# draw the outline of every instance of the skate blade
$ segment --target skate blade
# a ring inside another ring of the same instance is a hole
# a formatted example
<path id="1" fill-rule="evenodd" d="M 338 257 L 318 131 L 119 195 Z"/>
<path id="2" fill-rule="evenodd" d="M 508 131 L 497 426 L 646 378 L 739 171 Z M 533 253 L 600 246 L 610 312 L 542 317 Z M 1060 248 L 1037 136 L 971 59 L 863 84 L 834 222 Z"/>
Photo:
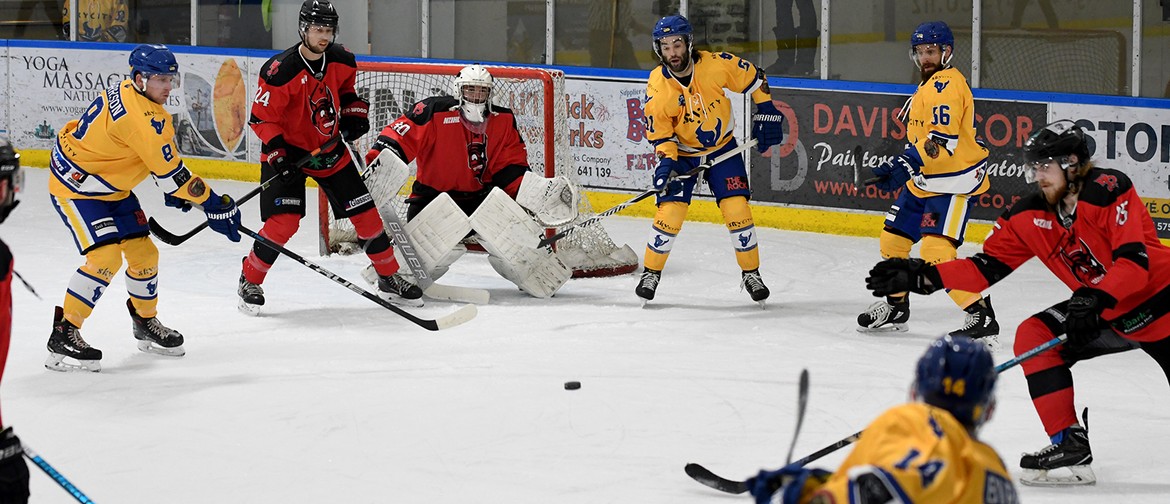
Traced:
<path id="1" fill-rule="evenodd" d="M 879 333 L 902 332 L 906 332 L 908 329 L 908 325 L 904 323 L 894 323 L 873 328 L 869 327 L 858 327 L 856 332 L 865 333 Z"/>
<path id="2" fill-rule="evenodd" d="M 410 307 L 420 307 L 424 306 L 424 301 L 422 298 L 414 299 L 408 299 L 394 294 L 378 291 L 377 296 L 397 306 Z"/>
<path id="3" fill-rule="evenodd" d="M 1080 465 L 1049 470 L 1037 469 L 1024 469 L 1020 479 L 1021 484 L 1029 486 L 1054 487 L 1096 485 L 1096 479 L 1095 474 L 1089 465 Z"/>
<path id="4" fill-rule="evenodd" d="M 758 300 L 760 301 L 756 301 L 759 306 L 762 310 L 766 309 L 766 300 Z"/>
<path id="5" fill-rule="evenodd" d="M 237 306 L 238 310 L 243 313 L 247 315 L 254 316 L 258 316 L 260 313 L 262 305 L 252 304 L 246 302 L 242 299 L 240 299 Z"/>
<path id="6" fill-rule="evenodd" d="M 181 357 L 185 355 L 185 348 L 181 345 L 169 348 L 158 345 L 150 341 L 142 340 L 138 340 L 137 345 L 138 349 L 143 352 L 158 355 L 172 357 Z"/>
<path id="7" fill-rule="evenodd" d="M 83 360 L 73 359 L 61 354 L 50 353 L 44 364 L 47 369 L 58 372 L 76 372 L 85 371 L 97 373 L 101 371 L 100 360 Z M 66 361 L 67 357 L 68 358 L 77 362 L 76 364 Z"/>
<path id="8" fill-rule="evenodd" d="M 985 336 L 976 340 L 983 343 L 991 353 L 995 354 L 999 351 L 1002 345 L 997 336 L 993 335 L 989 336 Z"/>

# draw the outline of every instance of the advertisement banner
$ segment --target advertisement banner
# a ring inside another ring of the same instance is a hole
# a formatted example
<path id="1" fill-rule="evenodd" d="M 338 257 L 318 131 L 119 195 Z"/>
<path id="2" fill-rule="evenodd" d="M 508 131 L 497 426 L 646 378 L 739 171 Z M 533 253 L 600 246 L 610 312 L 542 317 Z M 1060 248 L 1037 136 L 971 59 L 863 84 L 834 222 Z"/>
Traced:
<path id="1" fill-rule="evenodd" d="M 51 149 L 58 130 L 71 120 L 77 119 L 104 90 L 130 77 L 126 51 L 89 50 L 81 51 L 62 51 L 52 48 L 8 47 L 8 98 L 12 141 L 22 149 Z M 255 77 L 248 77 L 250 67 L 246 58 L 217 55 L 178 54 L 182 77 L 180 87 L 173 91 L 164 107 L 174 116 L 177 145 L 182 155 L 227 160 L 244 160 L 247 150 L 245 139 L 250 94 L 247 83 L 255 83 Z"/>
<path id="2" fill-rule="evenodd" d="M 751 180 L 754 201 L 854 210 L 886 211 L 898 194 L 869 187 L 859 188 L 854 184 L 872 177 L 871 169 L 904 151 L 906 127 L 898 117 L 908 96 L 834 91 L 774 89 L 774 102 L 786 117 L 789 132 L 784 143 L 763 156 L 753 152 Z M 1033 130 L 1045 124 L 1047 105 L 1033 103 L 986 100 L 976 100 L 976 133 L 989 147 L 988 174 L 992 182 L 989 192 L 972 199 L 971 219 L 995 220 L 1010 204 L 1029 191 L 1023 177 L 1021 147 Z M 853 154 L 860 147 L 859 156 Z"/>

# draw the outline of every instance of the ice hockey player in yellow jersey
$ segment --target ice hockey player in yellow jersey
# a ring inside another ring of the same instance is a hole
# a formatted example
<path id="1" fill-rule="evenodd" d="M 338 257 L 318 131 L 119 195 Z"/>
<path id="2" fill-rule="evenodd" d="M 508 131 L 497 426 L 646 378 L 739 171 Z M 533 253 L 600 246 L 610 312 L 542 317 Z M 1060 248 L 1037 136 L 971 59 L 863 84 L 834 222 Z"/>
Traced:
<path id="1" fill-rule="evenodd" d="M 140 351 L 170 356 L 184 356 L 183 335 L 157 320 L 158 252 L 149 235 L 148 220 L 132 190 L 150 175 L 162 190 L 166 204 L 188 211 L 192 204 L 201 206 L 211 228 L 238 243 L 240 215 L 232 198 L 215 193 L 201 178 L 192 174 L 184 164 L 175 144 L 173 118 L 163 107 L 179 82 L 179 66 L 173 53 L 163 45 L 139 45 L 129 55 L 131 78 L 102 91 L 78 120 L 69 121 L 60 131 L 51 154 L 49 187 L 52 203 L 86 261 L 71 277 L 62 307 L 56 307 L 45 367 L 57 371 L 100 371 L 101 351 L 87 344 L 78 331 L 126 259 L 127 304 Z"/>
<path id="2" fill-rule="evenodd" d="M 866 504 L 884 503 L 977 504 L 1016 504 L 1018 498 L 1006 467 L 993 448 L 977 439 L 977 431 L 990 417 L 994 408 L 994 389 L 997 376 L 991 354 L 985 345 L 966 337 L 946 335 L 932 342 L 918 362 L 911 394 L 914 401 L 889 409 L 866 427 L 853 450 L 834 473 L 790 465 L 775 471 L 763 471 L 746 482 L 757 503 L 779 502 L 785 504 L 808 503 L 824 504 L 837 503 Z"/>
<path id="3" fill-rule="evenodd" d="M 920 24 L 911 36 L 910 56 L 920 71 L 922 80 L 900 115 L 906 126 L 907 144 L 903 152 L 872 170 L 878 178 L 877 187 L 887 191 L 901 191 L 887 215 L 879 242 L 882 258 L 909 258 L 912 245 L 920 243 L 919 255 L 926 261 L 935 264 L 955 259 L 965 237 L 972 197 L 986 192 L 991 184 L 986 174 L 988 151 L 975 137 L 975 110 L 971 91 L 962 73 L 950 64 L 954 49 L 954 37 L 949 27 L 939 20 Z M 989 299 L 977 293 L 953 290 L 947 293 L 966 314 L 964 326 L 950 333 L 979 339 L 993 350 L 997 348 L 999 327 Z M 897 293 L 874 303 L 858 317 L 858 332 L 906 331 L 910 313 L 908 293 Z"/>
<path id="4" fill-rule="evenodd" d="M 652 182 L 654 188 L 663 191 L 657 198 L 658 207 L 644 256 L 644 271 L 634 292 L 646 302 L 653 299 L 665 264 L 688 211 L 697 178 L 679 178 L 708 160 L 737 148 L 730 101 L 724 90 L 750 95 L 757 109 L 753 116 L 752 135 L 761 153 L 783 141 L 783 117 L 773 104 L 764 72 L 748 61 L 729 53 L 700 51 L 693 48 L 693 29 L 685 16 L 671 15 L 658 20 L 653 33 L 654 51 L 663 63 L 652 71 L 648 80 L 644 110 L 648 139 L 654 147 L 658 162 Z M 742 270 L 741 285 L 761 306 L 770 294 L 759 273 L 759 254 L 753 218 L 748 202 L 750 195 L 747 172 L 742 156 L 734 156 L 705 170 L 701 176 L 708 182 L 729 231 L 738 264 Z"/>

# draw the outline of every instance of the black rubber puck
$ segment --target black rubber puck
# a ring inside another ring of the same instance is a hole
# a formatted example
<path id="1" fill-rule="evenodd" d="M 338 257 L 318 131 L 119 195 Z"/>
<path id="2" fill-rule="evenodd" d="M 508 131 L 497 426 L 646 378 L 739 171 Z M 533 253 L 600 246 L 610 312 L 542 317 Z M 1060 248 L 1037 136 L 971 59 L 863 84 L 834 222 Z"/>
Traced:
<path id="1" fill-rule="evenodd" d="M 570 381 L 564 383 L 564 388 L 567 390 L 576 390 L 581 388 L 581 383 L 577 381 Z"/>

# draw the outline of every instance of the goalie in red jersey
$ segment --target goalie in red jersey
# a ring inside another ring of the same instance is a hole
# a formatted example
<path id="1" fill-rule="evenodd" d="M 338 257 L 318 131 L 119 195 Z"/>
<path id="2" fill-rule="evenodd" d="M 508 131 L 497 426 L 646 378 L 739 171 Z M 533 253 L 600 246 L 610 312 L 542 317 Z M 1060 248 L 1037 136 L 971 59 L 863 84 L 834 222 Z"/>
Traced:
<path id="1" fill-rule="evenodd" d="M 384 128 L 366 157 L 371 169 L 392 181 L 385 185 L 396 192 L 409 176 L 408 162 L 417 162 L 417 173 L 407 201 L 407 230 L 428 274 L 437 279 L 467 249 L 459 243 L 472 231 L 490 256 L 489 261 L 496 271 L 532 296 L 550 297 L 571 277 L 572 271 L 549 249 L 535 246 L 545 226 L 563 225 L 577 217 L 578 194 L 565 177 L 547 178 L 529 170 L 527 149 L 511 110 L 491 103 L 495 79 L 484 66 L 472 65 L 463 68 L 453 80 L 452 95 L 429 97 L 415 104 L 410 111 Z"/>
<path id="2" fill-rule="evenodd" d="M 999 218 L 979 255 L 933 266 L 916 259 L 890 259 L 877 263 L 866 282 L 876 297 L 906 290 L 924 295 L 943 288 L 979 292 L 998 282 L 1033 257 L 1039 259 L 1073 292 L 1072 296 L 1026 319 L 1016 330 L 1015 353 L 1022 353 L 1064 333 L 1068 336 L 1065 344 L 1022 363 L 1032 400 L 1052 444 L 1036 453 L 1021 457 L 1024 485 L 1087 485 L 1097 481 L 1090 465 L 1093 459 L 1087 435 L 1087 411 L 1084 424 L 1079 423 L 1075 412 L 1071 366 L 1078 361 L 1138 348 L 1153 358 L 1170 379 L 1170 249 L 1159 242 L 1152 219 L 1129 178 L 1122 172 L 1093 165 L 1083 130 L 1070 120 L 1051 123 L 1032 136 L 1024 145 L 1027 177 L 1038 185 L 1038 192 L 1017 202 Z"/>

